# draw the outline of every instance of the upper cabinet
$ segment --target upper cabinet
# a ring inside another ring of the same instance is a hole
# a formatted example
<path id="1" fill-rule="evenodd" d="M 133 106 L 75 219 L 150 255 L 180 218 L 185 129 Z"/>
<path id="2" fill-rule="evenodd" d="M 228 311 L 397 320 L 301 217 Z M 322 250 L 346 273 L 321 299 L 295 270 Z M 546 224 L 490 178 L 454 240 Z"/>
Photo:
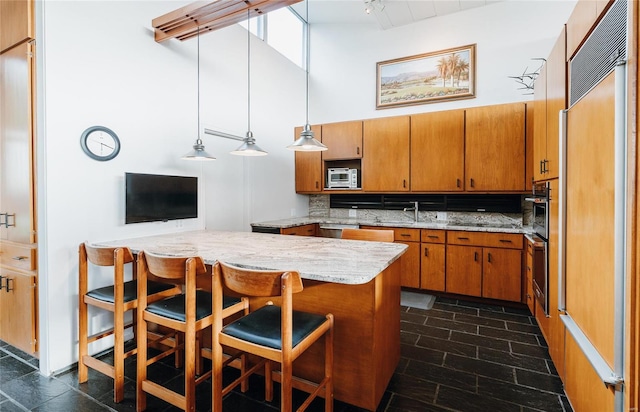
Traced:
<path id="1" fill-rule="evenodd" d="M 411 191 L 440 192 L 460 191 L 464 190 L 464 158 L 465 136 L 465 110 L 454 110 L 411 115 L 411 138 L 410 157 L 411 179 Z"/>
<path id="2" fill-rule="evenodd" d="M 565 57 L 566 53 L 566 32 L 563 28 L 535 83 L 534 96 L 535 115 L 534 128 L 534 181 L 547 180 L 559 177 L 559 112 L 567 108 L 567 74 Z"/>
<path id="3" fill-rule="evenodd" d="M 16 45 L 35 38 L 34 21 L 34 0 L 2 0 L 0 3 L 0 53 Z"/>
<path id="4" fill-rule="evenodd" d="M 322 190 L 322 167 L 321 152 L 315 152 L 295 151 L 295 190 L 300 193 L 319 192 Z M 314 124 L 311 128 L 314 133 L 316 140 L 322 141 L 322 126 Z M 296 127 L 294 130 L 294 140 L 298 138 L 302 130 L 302 127 Z"/>
<path id="5" fill-rule="evenodd" d="M 520 103 L 489 106 L 466 109 L 465 169 L 466 191 L 525 191 L 525 104 Z"/>
<path id="6" fill-rule="evenodd" d="M 322 125 L 322 133 L 323 143 L 329 148 L 322 153 L 322 160 L 332 160 L 355 159 L 362 158 L 363 148 L 363 121 L 347 121 L 349 122 L 331 123 Z"/>
<path id="7" fill-rule="evenodd" d="M 364 191 L 375 192 L 400 192 L 409 191 L 409 179 L 410 116 L 399 116 L 366 120 L 363 123 L 363 143 L 366 148 L 366 154 L 362 160 L 362 187 Z"/>
<path id="8" fill-rule="evenodd" d="M 566 54 L 565 61 L 568 61 L 575 53 L 586 38 L 589 32 L 594 25 L 598 18 L 608 7 L 614 0 L 580 0 L 577 3 L 566 25 L 567 33 Z"/>

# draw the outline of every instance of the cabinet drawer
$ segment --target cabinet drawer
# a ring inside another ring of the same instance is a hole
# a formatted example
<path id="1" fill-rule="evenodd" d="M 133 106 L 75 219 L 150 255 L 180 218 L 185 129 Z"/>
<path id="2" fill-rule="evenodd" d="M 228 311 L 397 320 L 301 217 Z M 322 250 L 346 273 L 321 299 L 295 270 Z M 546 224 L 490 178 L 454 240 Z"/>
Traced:
<path id="1" fill-rule="evenodd" d="M 420 229 L 393 228 L 394 232 L 394 241 L 416 242 L 420 242 Z"/>
<path id="2" fill-rule="evenodd" d="M 444 230 L 423 229 L 421 232 L 421 242 L 428 243 L 445 243 L 446 233 Z"/>
<path id="3" fill-rule="evenodd" d="M 501 233 L 475 232 L 455 231 L 447 231 L 447 243 L 454 245 L 470 245 L 488 247 L 508 248 L 519 249 L 523 249 L 523 235 L 519 234 Z"/>
<path id="4" fill-rule="evenodd" d="M 31 271 L 36 270 L 36 246 L 34 245 L 22 244 L 10 242 L 0 242 L 0 263 L 5 266 L 17 268 Z"/>
<path id="5" fill-rule="evenodd" d="M 316 236 L 316 224 L 309 224 L 305 225 L 281 229 L 281 234 L 286 235 L 311 236 Z"/>

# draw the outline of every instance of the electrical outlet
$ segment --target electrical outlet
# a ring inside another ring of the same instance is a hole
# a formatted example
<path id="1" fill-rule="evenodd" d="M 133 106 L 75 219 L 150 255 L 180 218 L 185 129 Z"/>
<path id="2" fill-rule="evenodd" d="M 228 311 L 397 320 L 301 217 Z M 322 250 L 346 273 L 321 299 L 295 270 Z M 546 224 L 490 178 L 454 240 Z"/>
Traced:
<path id="1" fill-rule="evenodd" d="M 445 212 L 437 212 L 436 215 L 436 219 L 439 220 L 447 220 L 447 213 Z"/>
<path id="2" fill-rule="evenodd" d="M 357 217 L 357 213 L 356 209 L 349 209 L 348 214 L 348 215 L 350 218 L 354 218 Z"/>
<path id="3" fill-rule="evenodd" d="M 295 217 L 296 215 L 296 210 L 295 208 L 291 208 L 290 211 L 290 215 L 291 217 Z"/>

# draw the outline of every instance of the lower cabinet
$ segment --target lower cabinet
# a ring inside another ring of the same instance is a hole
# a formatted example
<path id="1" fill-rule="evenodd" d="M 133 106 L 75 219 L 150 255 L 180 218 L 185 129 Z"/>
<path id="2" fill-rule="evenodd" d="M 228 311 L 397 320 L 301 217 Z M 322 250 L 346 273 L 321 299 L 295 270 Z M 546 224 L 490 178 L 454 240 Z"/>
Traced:
<path id="1" fill-rule="evenodd" d="M 447 231 L 446 260 L 446 274 L 445 291 L 450 293 L 516 302 L 522 301 L 522 256 L 523 236 L 518 234 L 510 234 L 475 232 Z"/>
<path id="2" fill-rule="evenodd" d="M 37 320 L 36 287 L 37 277 L 33 274 L 4 268 L 0 269 L 0 339 L 5 342 L 25 352 L 34 355 L 37 351 Z"/>
<path id="3" fill-rule="evenodd" d="M 408 247 L 407 251 L 401 256 L 401 286 L 415 288 L 420 288 L 420 229 L 394 228 L 394 242 L 406 244 Z"/>
<path id="4" fill-rule="evenodd" d="M 437 230 L 423 229 L 421 232 L 421 242 L 420 288 L 436 291 L 445 291 L 445 246 L 446 232 L 442 230 Z"/>
<path id="5" fill-rule="evenodd" d="M 281 229 L 280 234 L 287 235 L 310 236 L 315 236 L 317 232 L 317 224 L 308 224 L 304 225 Z"/>

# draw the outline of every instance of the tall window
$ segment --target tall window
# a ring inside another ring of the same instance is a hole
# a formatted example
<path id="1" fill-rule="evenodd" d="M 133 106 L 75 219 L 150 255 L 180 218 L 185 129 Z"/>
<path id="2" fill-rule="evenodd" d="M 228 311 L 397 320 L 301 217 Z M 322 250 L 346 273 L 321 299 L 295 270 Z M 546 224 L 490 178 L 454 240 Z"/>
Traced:
<path id="1" fill-rule="evenodd" d="M 300 67 L 305 69 L 305 22 L 294 12 L 289 7 L 274 10 L 264 15 L 257 16 L 249 20 L 249 30 L 255 35 Z M 247 21 L 238 23 L 247 30 Z"/>

